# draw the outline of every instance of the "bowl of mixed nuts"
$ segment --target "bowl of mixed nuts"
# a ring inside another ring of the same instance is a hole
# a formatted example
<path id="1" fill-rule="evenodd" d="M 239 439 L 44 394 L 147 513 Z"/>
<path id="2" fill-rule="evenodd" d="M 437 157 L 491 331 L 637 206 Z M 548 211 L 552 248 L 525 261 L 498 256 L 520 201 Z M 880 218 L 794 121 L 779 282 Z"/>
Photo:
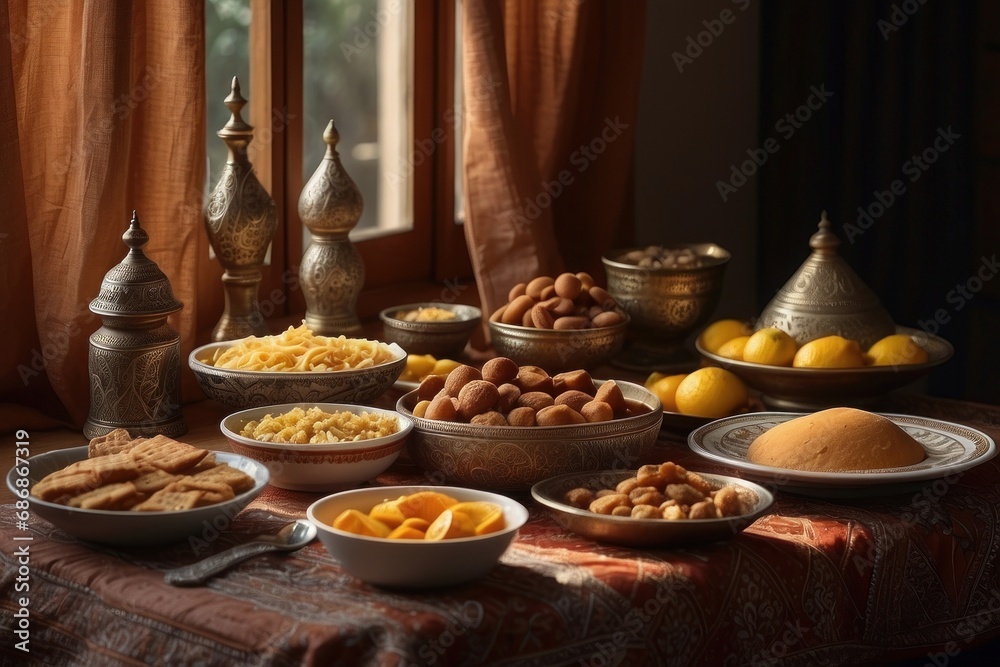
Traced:
<path id="1" fill-rule="evenodd" d="M 646 352 L 636 366 L 646 368 L 651 364 L 675 359 L 688 336 L 709 320 L 720 299 L 725 271 L 732 254 L 715 243 L 691 243 L 668 247 L 656 246 L 615 250 L 602 257 L 607 277 L 607 291 L 630 317 L 629 334 L 638 347 Z"/>

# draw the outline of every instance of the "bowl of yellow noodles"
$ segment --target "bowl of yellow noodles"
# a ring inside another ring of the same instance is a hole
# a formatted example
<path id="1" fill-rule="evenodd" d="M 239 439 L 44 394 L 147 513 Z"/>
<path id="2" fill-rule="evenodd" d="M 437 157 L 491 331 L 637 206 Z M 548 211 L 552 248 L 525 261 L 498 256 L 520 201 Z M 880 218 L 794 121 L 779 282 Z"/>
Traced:
<path id="1" fill-rule="evenodd" d="M 189 356 L 189 365 L 206 396 L 225 405 L 243 409 L 284 403 L 340 403 L 365 404 L 375 400 L 391 387 L 405 369 L 407 354 L 400 346 L 374 340 L 316 335 L 300 324 L 279 334 L 206 344 L 193 350 Z"/>

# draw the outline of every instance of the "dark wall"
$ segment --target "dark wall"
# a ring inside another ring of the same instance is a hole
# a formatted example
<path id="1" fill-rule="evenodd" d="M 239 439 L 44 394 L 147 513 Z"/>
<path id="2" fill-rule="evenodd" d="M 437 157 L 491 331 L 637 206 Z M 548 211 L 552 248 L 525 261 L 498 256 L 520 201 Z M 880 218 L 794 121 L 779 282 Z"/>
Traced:
<path id="1" fill-rule="evenodd" d="M 927 389 L 933 394 L 1000 403 L 1000 358 L 993 340 L 1000 326 L 1000 281 L 992 257 L 999 254 L 996 211 L 988 184 L 997 163 L 987 152 L 988 123 L 979 122 L 1000 81 L 991 65 L 996 55 L 995 22 L 986 20 L 996 3 L 898 0 L 891 2 L 798 2 L 790 0 L 766 0 L 761 3 L 759 145 L 773 148 L 758 176 L 759 248 L 757 298 L 765 304 L 808 254 L 808 241 L 824 208 L 842 240 L 841 254 L 876 293 L 897 323 L 934 331 L 956 346 L 955 358 L 932 373 Z"/>

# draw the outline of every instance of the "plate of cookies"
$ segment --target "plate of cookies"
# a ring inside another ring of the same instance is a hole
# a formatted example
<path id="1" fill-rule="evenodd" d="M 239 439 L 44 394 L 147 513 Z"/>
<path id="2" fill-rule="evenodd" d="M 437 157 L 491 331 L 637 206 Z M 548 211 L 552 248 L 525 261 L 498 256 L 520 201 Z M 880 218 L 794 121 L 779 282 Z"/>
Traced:
<path id="1" fill-rule="evenodd" d="M 644 465 L 635 470 L 613 470 L 571 473 L 557 476 L 535 484 L 531 491 L 533 498 L 547 509 L 557 523 L 566 529 L 595 541 L 628 546 L 685 546 L 731 539 L 766 512 L 775 499 L 772 493 L 756 483 L 728 476 L 690 471 L 670 461 L 659 464 Z"/>
<path id="2" fill-rule="evenodd" d="M 81 540 L 118 546 L 145 546 L 179 542 L 208 530 L 219 531 L 259 494 L 268 481 L 269 473 L 264 465 L 242 456 L 224 452 L 212 452 L 160 435 L 149 438 L 131 438 L 123 428 L 92 440 L 89 445 L 49 452 L 32 457 L 20 468 L 13 468 L 7 475 L 7 486 L 17 497 L 28 499 L 33 513 Z M 27 468 L 28 488 L 17 487 L 16 481 L 23 478 L 23 468 Z"/>

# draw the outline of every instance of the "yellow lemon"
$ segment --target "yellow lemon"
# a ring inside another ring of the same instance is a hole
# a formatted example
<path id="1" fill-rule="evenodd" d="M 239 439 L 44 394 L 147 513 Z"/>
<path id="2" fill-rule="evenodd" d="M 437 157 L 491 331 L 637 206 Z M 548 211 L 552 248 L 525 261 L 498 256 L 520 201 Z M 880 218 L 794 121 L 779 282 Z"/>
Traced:
<path id="1" fill-rule="evenodd" d="M 711 353 L 715 354 L 722 344 L 739 336 L 748 335 L 752 332 L 746 322 L 734 319 L 723 319 L 714 322 L 706 327 L 698 337 L 697 342 L 703 349 Z"/>
<path id="2" fill-rule="evenodd" d="M 740 378 L 731 372 L 717 367 L 704 367 L 690 373 L 678 385 L 675 396 L 677 411 L 686 414 L 712 418 L 718 418 L 730 415 L 746 405 L 749 396 L 746 387 Z"/>
<path id="3" fill-rule="evenodd" d="M 743 360 L 743 352 L 747 342 L 751 338 L 747 334 L 731 339 L 718 348 L 716 354 L 722 357 L 735 360 Z"/>
<path id="4" fill-rule="evenodd" d="M 759 330 L 751 335 L 743 348 L 743 360 L 748 362 L 781 366 L 791 366 L 798 346 L 794 339 L 786 332 L 775 327 L 770 327 Z"/>
<path id="5" fill-rule="evenodd" d="M 437 362 L 437 359 L 431 355 L 426 355 L 408 354 L 405 368 L 400 377 L 401 380 L 408 381 L 418 381 L 430 373 Z"/>
<path id="6" fill-rule="evenodd" d="M 866 361 L 872 365 L 894 365 L 919 364 L 928 362 L 929 356 L 925 349 L 919 346 L 909 334 L 893 334 L 880 339 L 868 349 Z"/>
<path id="7" fill-rule="evenodd" d="M 676 392 L 678 387 L 687 374 L 679 374 L 662 377 L 650 387 L 650 391 L 658 397 L 665 411 L 674 412 L 678 411 L 676 400 Z"/>
<path id="8" fill-rule="evenodd" d="M 666 377 L 667 375 L 666 373 L 658 372 L 654 371 L 647 377 L 644 383 L 644 387 L 647 389 L 651 389 L 652 386 L 658 381 Z"/>
<path id="9" fill-rule="evenodd" d="M 858 342 L 844 338 L 838 335 L 831 335 L 804 343 L 795 354 L 793 362 L 793 367 L 818 368 L 851 368 L 864 366 L 864 357 Z"/>
<path id="10" fill-rule="evenodd" d="M 453 370 L 462 364 L 456 360 L 448 359 L 438 359 L 434 366 L 429 372 L 428 375 L 448 375 Z"/>

